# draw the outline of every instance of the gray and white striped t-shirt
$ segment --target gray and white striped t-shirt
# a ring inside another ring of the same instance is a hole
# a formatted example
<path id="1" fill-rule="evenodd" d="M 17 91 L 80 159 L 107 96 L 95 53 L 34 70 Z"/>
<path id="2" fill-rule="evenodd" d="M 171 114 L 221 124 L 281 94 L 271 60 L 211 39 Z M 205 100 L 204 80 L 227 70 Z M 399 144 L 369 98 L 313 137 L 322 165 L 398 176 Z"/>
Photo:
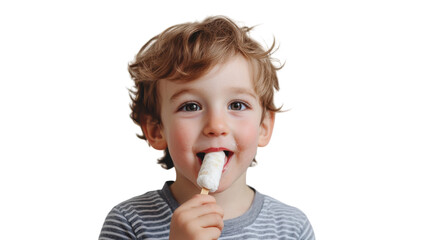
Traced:
<path id="1" fill-rule="evenodd" d="M 169 227 L 173 211 L 180 206 L 170 192 L 169 185 L 173 182 L 167 182 L 161 190 L 148 192 L 140 196 L 135 197 L 118 205 L 111 210 L 106 219 L 99 237 L 100 240 L 115 239 L 168 239 L 169 235 Z M 255 191 L 255 196 L 252 204 L 249 210 L 241 216 L 236 218 L 224 221 L 224 227 L 220 239 L 254 239 L 315 240 L 314 234 L 311 226 L 305 214 L 298 209 L 282 203 L 270 197 Z"/>

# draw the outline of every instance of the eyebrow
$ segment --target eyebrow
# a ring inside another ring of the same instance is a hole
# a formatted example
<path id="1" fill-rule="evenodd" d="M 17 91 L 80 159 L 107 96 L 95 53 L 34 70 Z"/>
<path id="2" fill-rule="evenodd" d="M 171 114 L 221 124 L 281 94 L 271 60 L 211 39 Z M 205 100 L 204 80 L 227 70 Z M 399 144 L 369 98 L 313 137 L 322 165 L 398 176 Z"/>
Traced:
<path id="1" fill-rule="evenodd" d="M 254 98 L 254 99 L 258 99 L 258 98 L 254 91 L 250 91 L 250 90 L 246 88 L 234 87 L 232 87 L 227 89 L 234 94 L 241 94 L 248 95 Z M 175 93 L 170 97 L 170 101 L 174 101 L 180 96 L 187 93 L 191 93 L 198 92 L 198 90 L 193 88 L 185 88 L 187 89 L 183 89 Z"/>
<path id="2" fill-rule="evenodd" d="M 258 98 L 255 92 L 253 91 L 248 90 L 250 89 L 237 87 L 232 87 L 230 88 L 229 88 L 233 93 L 249 95 L 255 99 L 257 99 Z"/>
<path id="3" fill-rule="evenodd" d="M 195 92 L 198 90 L 191 88 L 186 88 L 188 89 L 183 89 L 175 93 L 170 97 L 170 101 L 174 101 L 175 100 L 181 95 L 185 94 L 186 93 L 190 93 Z"/>

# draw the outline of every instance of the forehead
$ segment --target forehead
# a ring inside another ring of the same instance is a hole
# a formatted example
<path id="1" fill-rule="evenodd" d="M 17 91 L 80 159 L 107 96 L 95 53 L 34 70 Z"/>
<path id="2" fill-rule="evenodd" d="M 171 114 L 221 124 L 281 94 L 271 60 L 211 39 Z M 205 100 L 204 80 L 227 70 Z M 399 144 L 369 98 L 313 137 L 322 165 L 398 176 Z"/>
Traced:
<path id="1" fill-rule="evenodd" d="M 253 80 L 254 76 L 252 65 L 247 59 L 240 55 L 235 55 L 235 56 L 228 58 L 225 62 L 217 64 L 209 70 L 206 74 L 201 77 L 191 81 L 169 80 L 160 80 L 158 88 L 160 94 L 165 97 L 174 94 L 178 91 L 195 88 L 208 90 L 208 91 L 217 89 L 221 87 L 226 88 L 236 88 L 247 89 L 247 91 L 255 94 L 254 84 Z"/>

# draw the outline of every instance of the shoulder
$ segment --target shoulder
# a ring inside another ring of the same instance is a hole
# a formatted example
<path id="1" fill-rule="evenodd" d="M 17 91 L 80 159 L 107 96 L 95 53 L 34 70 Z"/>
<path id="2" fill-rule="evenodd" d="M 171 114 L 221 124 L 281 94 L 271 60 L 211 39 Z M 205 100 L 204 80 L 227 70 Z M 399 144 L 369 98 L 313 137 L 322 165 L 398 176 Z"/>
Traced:
<path id="1" fill-rule="evenodd" d="M 117 205 L 113 208 L 107 216 L 100 235 L 100 239 L 138 239 L 142 236 L 148 236 L 163 237 L 168 233 L 164 230 L 168 228 L 170 219 L 172 213 L 168 205 L 161 195 L 159 191 L 151 191 L 142 195 L 136 196 Z"/>
<path id="2" fill-rule="evenodd" d="M 146 209 L 149 208 L 156 208 L 160 206 L 161 205 L 165 205 L 165 202 L 161 196 L 160 197 L 159 191 L 151 191 L 144 194 L 137 196 L 134 197 L 122 202 L 114 207 L 114 209 L 117 209 L 123 212 L 128 212 L 131 210 L 129 209 L 142 208 Z"/>
<path id="3" fill-rule="evenodd" d="M 281 202 L 269 196 L 264 195 L 263 207 L 260 212 L 258 219 L 259 222 L 263 222 L 268 227 L 270 226 L 275 227 L 278 233 L 286 234 L 291 236 L 298 237 L 298 239 L 315 239 L 313 232 L 312 227 L 306 215 L 299 209 Z"/>
<path id="4" fill-rule="evenodd" d="M 278 200 L 266 195 L 264 195 L 264 201 L 262 211 L 262 213 L 273 216 L 276 216 L 282 218 L 293 219 L 298 222 L 302 222 L 307 221 L 307 218 L 305 214 L 299 209 L 293 206 L 291 206 L 281 202 Z"/>
<path id="5" fill-rule="evenodd" d="M 162 196 L 161 197 L 160 191 L 151 191 L 141 195 L 137 196 L 123 202 L 117 205 L 112 209 L 112 213 L 116 213 L 120 215 L 133 225 L 137 223 L 156 221 L 164 220 L 169 218 L 172 213 L 170 208 L 168 204 Z"/>

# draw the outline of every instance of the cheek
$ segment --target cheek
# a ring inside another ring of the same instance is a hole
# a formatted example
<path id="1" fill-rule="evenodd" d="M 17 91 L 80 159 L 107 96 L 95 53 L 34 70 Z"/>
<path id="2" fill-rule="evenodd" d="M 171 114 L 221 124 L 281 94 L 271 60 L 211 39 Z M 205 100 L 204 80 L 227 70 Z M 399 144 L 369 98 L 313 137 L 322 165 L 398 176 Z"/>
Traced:
<path id="1" fill-rule="evenodd" d="M 174 160 L 178 160 L 177 156 L 178 157 L 182 156 L 184 153 L 188 153 L 192 148 L 194 140 L 194 130 L 192 130 L 191 124 L 187 124 L 179 122 L 174 122 L 168 126 L 168 129 L 165 129 L 166 138 L 169 151 Z"/>
<path id="2" fill-rule="evenodd" d="M 171 128 L 168 132 L 168 145 L 172 147 L 176 145 L 177 144 L 185 144 L 190 137 L 191 137 L 191 133 L 186 125 L 173 125 L 175 126 L 171 126 Z"/>
<path id="3" fill-rule="evenodd" d="M 242 139 L 250 142 L 256 139 L 257 139 L 259 132 L 259 124 L 255 122 L 251 121 L 240 121 L 237 126 L 239 128 L 239 132 L 238 133 L 240 137 Z"/>
<path id="4" fill-rule="evenodd" d="M 259 129 L 259 125 L 256 123 L 250 122 L 246 121 L 248 122 L 243 122 L 239 125 L 239 129 L 237 135 L 237 141 L 238 147 L 243 151 L 247 149 L 248 154 L 255 154 L 257 150 L 258 143 Z"/>

